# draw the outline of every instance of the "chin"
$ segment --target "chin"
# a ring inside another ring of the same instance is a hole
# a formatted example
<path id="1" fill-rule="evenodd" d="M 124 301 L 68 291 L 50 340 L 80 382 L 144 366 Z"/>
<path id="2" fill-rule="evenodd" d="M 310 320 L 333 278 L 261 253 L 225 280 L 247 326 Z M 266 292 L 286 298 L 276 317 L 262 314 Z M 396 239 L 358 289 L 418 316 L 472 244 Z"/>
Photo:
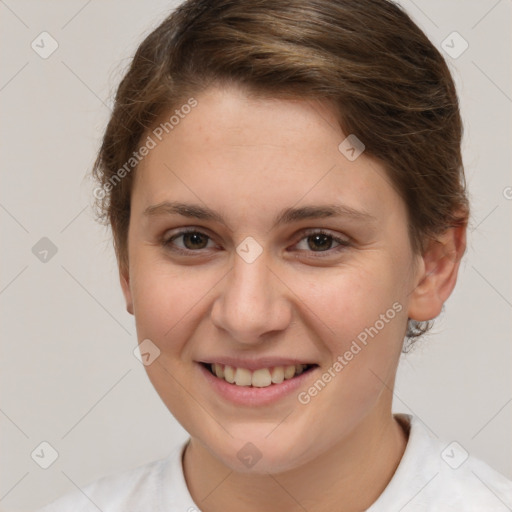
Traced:
<path id="1" fill-rule="evenodd" d="M 280 433 L 274 432 L 265 424 L 263 430 L 261 425 L 250 428 L 241 428 L 242 436 L 234 435 L 233 438 L 226 436 L 221 447 L 215 444 L 209 444 L 211 453 L 225 465 L 235 472 L 259 475 L 282 473 L 297 468 L 309 460 L 305 452 L 307 448 L 305 441 L 307 437 L 302 441 L 294 436 L 290 436 L 284 428 Z"/>

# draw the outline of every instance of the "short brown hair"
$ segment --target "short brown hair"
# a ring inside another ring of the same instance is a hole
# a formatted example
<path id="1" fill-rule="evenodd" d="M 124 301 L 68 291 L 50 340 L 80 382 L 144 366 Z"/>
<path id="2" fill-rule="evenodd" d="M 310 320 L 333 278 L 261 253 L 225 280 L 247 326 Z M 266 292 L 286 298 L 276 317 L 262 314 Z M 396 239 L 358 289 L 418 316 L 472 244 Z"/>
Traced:
<path id="1" fill-rule="evenodd" d="M 421 30 L 397 4 L 386 0 L 187 0 L 168 16 L 140 45 L 117 91 L 114 108 L 93 171 L 103 192 L 97 195 L 100 217 L 111 225 L 119 267 L 126 269 L 128 264 L 127 242 L 133 172 L 124 172 L 120 180 L 118 172 L 132 156 L 144 136 L 164 113 L 177 107 L 213 84 L 237 84 L 255 96 L 308 98 L 328 101 L 338 118 L 340 127 L 345 134 L 355 134 L 365 145 L 365 152 L 382 162 L 392 183 L 406 204 L 412 249 L 418 253 L 424 250 L 426 240 L 453 226 L 466 225 L 469 213 L 461 153 L 462 124 L 455 86 L 444 58 Z M 409 321 L 408 337 L 415 337 L 430 327 Z"/>

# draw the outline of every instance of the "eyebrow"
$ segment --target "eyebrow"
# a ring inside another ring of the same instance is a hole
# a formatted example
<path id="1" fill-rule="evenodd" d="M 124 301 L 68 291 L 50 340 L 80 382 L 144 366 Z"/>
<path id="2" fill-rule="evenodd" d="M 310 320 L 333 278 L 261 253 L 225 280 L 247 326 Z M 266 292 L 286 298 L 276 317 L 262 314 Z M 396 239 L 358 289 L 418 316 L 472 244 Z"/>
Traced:
<path id="1" fill-rule="evenodd" d="M 313 205 L 295 208 L 287 208 L 281 211 L 274 219 L 274 227 L 303 220 L 333 217 L 347 217 L 354 220 L 369 222 L 378 220 L 375 217 L 367 212 L 358 210 L 345 205 L 335 204 L 328 204 L 324 205 Z M 166 201 L 147 207 L 144 211 L 144 216 L 171 215 L 180 215 L 185 217 L 211 221 L 215 221 L 229 228 L 223 217 L 217 212 L 205 206 L 196 204 L 177 202 Z"/>

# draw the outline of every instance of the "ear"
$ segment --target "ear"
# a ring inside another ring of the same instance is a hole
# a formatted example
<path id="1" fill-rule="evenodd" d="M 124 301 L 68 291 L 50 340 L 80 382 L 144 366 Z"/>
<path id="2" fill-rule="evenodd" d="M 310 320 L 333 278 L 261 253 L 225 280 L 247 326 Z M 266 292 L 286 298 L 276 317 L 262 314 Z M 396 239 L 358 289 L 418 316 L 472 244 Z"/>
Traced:
<path id="1" fill-rule="evenodd" d="M 130 286 L 129 272 L 128 265 L 120 265 L 119 270 L 119 274 L 121 287 L 124 295 L 126 304 L 126 308 L 129 313 L 133 315 L 133 305 L 132 294 Z"/>
<path id="2" fill-rule="evenodd" d="M 455 286 L 460 263 L 466 247 L 466 225 L 448 229 L 442 234 L 429 242 L 421 258 L 417 284 L 410 296 L 408 314 L 409 318 L 418 321 L 425 321 L 433 319 L 440 314 L 444 303 L 451 294 Z"/>

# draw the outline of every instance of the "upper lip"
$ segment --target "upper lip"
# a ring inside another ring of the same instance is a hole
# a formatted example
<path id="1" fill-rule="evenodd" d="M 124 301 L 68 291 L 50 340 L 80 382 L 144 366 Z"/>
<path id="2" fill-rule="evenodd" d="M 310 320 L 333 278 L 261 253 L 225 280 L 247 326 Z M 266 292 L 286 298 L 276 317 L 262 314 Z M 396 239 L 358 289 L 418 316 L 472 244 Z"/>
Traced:
<path id="1" fill-rule="evenodd" d="M 288 366 L 301 364 L 308 365 L 315 365 L 317 364 L 304 359 L 277 357 L 266 357 L 255 359 L 256 358 L 250 359 L 225 356 L 220 356 L 218 357 L 213 357 L 205 359 L 199 361 L 200 363 L 211 364 L 215 363 L 238 368 L 244 368 L 253 371 L 264 368 L 269 368 L 279 366 Z"/>

